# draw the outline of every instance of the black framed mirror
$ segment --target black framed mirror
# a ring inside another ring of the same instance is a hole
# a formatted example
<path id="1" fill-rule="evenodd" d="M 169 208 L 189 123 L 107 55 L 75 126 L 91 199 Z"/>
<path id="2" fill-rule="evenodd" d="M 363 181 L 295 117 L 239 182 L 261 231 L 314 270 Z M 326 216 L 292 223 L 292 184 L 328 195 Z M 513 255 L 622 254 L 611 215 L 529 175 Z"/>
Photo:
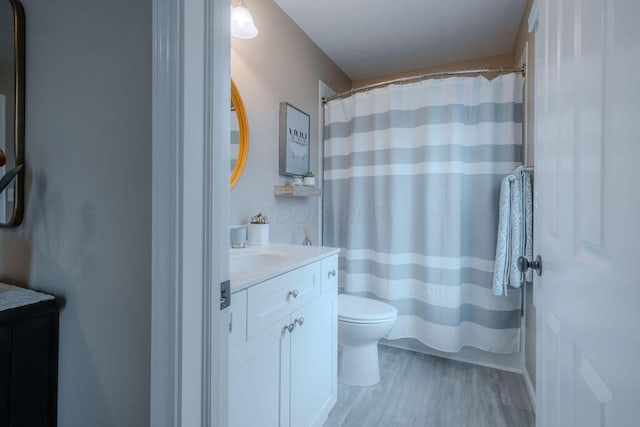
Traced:
<path id="1" fill-rule="evenodd" d="M 6 163 L 0 167 L 0 176 L 5 176 L 9 173 L 16 172 L 16 167 L 22 166 L 15 177 L 9 181 L 7 186 L 0 190 L 0 228 L 16 227 L 22 223 L 24 211 L 24 192 L 25 174 L 23 169 L 25 158 L 24 137 L 25 99 L 25 57 L 24 12 L 22 4 L 17 0 L 0 0 L 2 10 L 0 16 L 0 147 L 6 158 Z M 0 153 L 0 164 L 3 157 Z"/>

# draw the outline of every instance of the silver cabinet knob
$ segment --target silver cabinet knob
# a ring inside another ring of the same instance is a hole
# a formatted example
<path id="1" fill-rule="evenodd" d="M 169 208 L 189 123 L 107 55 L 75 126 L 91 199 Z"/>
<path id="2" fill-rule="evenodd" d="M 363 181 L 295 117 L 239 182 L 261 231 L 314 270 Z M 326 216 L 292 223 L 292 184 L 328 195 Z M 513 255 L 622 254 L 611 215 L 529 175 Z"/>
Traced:
<path id="1" fill-rule="evenodd" d="M 538 276 L 541 276 L 542 272 L 542 263 L 541 256 L 537 255 L 534 261 L 529 261 L 525 256 L 520 256 L 517 261 L 517 267 L 520 272 L 524 273 L 531 269 L 535 270 Z"/>
<path id="2" fill-rule="evenodd" d="M 296 326 L 298 325 L 302 326 L 304 322 L 304 318 L 302 317 L 300 318 L 296 318 L 291 324 L 287 325 L 284 326 L 283 331 L 283 332 L 287 332 L 292 333 Z"/>
<path id="3" fill-rule="evenodd" d="M 299 291 L 296 289 L 293 290 L 288 293 L 289 298 L 290 297 L 297 298 L 298 294 L 299 296 Z"/>
<path id="4" fill-rule="evenodd" d="M 328 272 L 328 276 L 329 278 L 334 277 L 335 277 L 337 273 L 335 269 L 332 270 Z"/>

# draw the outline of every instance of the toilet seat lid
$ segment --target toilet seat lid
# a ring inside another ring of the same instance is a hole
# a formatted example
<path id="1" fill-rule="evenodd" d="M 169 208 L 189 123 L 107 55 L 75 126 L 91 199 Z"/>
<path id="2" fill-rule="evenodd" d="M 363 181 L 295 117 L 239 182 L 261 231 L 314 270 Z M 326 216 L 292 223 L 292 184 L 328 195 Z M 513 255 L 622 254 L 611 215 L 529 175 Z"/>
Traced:
<path id="1" fill-rule="evenodd" d="M 397 309 L 392 305 L 368 298 L 359 297 L 345 294 L 338 295 L 338 318 L 345 321 L 355 323 L 362 322 L 383 321 L 397 317 Z"/>

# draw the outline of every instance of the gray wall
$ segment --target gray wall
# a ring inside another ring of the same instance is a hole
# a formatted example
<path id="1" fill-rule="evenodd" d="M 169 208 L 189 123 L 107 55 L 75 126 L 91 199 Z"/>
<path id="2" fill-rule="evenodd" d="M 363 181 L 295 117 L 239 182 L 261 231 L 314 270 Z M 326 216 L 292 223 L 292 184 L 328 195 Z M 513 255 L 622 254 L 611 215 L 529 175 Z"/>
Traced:
<path id="1" fill-rule="evenodd" d="M 257 38 L 246 40 L 232 38 L 231 63 L 231 73 L 241 95 L 247 112 L 250 136 L 248 157 L 244 173 L 231 192 L 231 224 L 247 223 L 251 216 L 263 209 L 270 218 L 270 241 L 275 242 L 298 243 L 303 241 L 303 227 L 310 226 L 312 244 L 320 244 L 321 216 L 319 210 L 320 198 L 277 198 L 273 196 L 273 186 L 285 184 L 288 180 L 278 174 L 279 106 L 280 101 L 287 101 L 311 116 L 311 149 L 310 162 L 311 168 L 318 176 L 321 166 L 319 132 L 319 80 L 323 81 L 337 91 L 351 89 L 351 81 L 300 29 L 272 0 L 254 0 L 246 2 L 260 32 Z"/>
<path id="2" fill-rule="evenodd" d="M 59 426 L 142 426 L 149 424 L 151 238 L 151 1 L 58 0 L 54 1 L 23 0 L 26 17 L 26 123 L 27 203 L 24 224 L 16 230 L 0 230 L 0 277 L 2 281 L 49 292 L 65 301 L 60 316 Z"/>

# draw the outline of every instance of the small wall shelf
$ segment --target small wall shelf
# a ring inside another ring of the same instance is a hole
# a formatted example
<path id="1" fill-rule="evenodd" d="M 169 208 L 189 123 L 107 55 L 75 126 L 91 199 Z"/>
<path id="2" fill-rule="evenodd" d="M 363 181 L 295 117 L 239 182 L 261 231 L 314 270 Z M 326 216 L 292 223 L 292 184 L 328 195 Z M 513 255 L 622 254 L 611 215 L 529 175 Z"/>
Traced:
<path id="1" fill-rule="evenodd" d="M 316 197 L 321 196 L 322 192 L 320 188 L 316 187 L 306 186 L 301 186 L 286 185 L 282 186 L 274 186 L 274 196 L 299 197 Z"/>

